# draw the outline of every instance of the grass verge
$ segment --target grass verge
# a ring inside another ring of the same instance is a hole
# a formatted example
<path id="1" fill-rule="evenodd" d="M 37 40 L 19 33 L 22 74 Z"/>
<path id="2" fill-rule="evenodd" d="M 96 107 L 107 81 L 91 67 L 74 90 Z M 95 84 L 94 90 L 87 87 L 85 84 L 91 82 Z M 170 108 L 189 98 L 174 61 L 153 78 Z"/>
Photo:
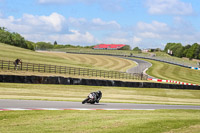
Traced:
<path id="1" fill-rule="evenodd" d="M 157 110 L 155 111 L 6 111 L 0 112 L 0 131 L 4 133 L 17 132 L 24 132 L 31 133 L 39 132 L 43 133 L 48 132 L 58 133 L 56 132 L 79 133 L 89 133 L 93 132 L 104 133 L 110 132 L 117 133 L 127 132 L 128 133 L 159 133 L 163 132 L 176 133 L 183 133 L 188 130 L 191 133 L 199 133 L 200 129 L 200 116 L 199 118 L 200 110 Z"/>
<path id="2" fill-rule="evenodd" d="M 60 85 L 32 84 L 27 84 L 5 83 L 0 83 L 0 98 L 3 99 L 16 99 L 37 100 L 70 101 L 82 101 L 90 92 L 100 90 L 103 92 L 103 96 L 101 102 L 113 102 L 130 103 L 134 103 L 169 104 L 192 105 L 200 105 L 200 91 L 198 90 L 184 90 L 168 89 L 146 88 L 138 88 L 118 87 L 114 87 L 94 86 L 72 85 Z"/>
<path id="3" fill-rule="evenodd" d="M 166 63 L 150 60 L 144 60 L 152 63 L 152 67 L 149 68 L 147 72 L 147 74 L 148 74 L 154 77 L 159 79 L 172 80 L 183 82 L 196 84 L 200 84 L 200 80 L 199 82 L 200 76 L 200 71 L 191 69 L 178 66 Z"/>

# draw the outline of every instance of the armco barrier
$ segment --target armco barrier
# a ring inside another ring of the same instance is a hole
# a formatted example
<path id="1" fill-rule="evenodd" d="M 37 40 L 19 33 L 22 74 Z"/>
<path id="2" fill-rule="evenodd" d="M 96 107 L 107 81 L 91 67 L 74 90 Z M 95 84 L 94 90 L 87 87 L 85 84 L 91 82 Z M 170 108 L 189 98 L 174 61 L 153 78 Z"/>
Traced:
<path id="1" fill-rule="evenodd" d="M 200 68 L 192 67 L 191 68 L 191 69 L 200 70 Z"/>
<path id="2" fill-rule="evenodd" d="M 71 78 L 69 76 L 68 78 L 62 77 L 56 77 L 38 76 L 27 76 L 9 75 L 0 75 L 0 82 L 9 83 L 21 83 L 40 84 L 55 84 L 74 85 L 81 85 L 100 86 L 109 86 L 124 87 L 128 87 L 147 88 L 157 88 L 176 89 L 185 89 L 196 90 L 200 90 L 200 86 L 181 85 L 177 84 L 168 84 L 160 83 L 142 82 L 129 82 L 113 80 L 108 80 L 90 79 Z"/>

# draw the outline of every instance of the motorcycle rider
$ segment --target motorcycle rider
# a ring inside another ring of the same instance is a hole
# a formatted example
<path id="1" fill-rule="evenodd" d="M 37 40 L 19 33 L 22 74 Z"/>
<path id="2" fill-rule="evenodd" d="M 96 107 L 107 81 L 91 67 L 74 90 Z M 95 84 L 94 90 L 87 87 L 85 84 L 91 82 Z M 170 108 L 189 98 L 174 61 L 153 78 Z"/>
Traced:
<path id="1" fill-rule="evenodd" d="M 102 96 L 102 92 L 100 91 L 96 91 L 98 92 L 93 92 L 89 93 L 93 96 L 94 96 L 94 100 L 95 100 L 93 104 L 96 102 L 96 103 L 100 103 L 99 102 Z M 82 104 L 86 103 L 84 102 L 83 100 Z"/>
<path id="2" fill-rule="evenodd" d="M 97 92 L 93 92 L 91 93 L 95 93 L 96 97 L 96 103 L 100 103 L 99 102 L 102 96 L 102 93 L 99 89 Z"/>

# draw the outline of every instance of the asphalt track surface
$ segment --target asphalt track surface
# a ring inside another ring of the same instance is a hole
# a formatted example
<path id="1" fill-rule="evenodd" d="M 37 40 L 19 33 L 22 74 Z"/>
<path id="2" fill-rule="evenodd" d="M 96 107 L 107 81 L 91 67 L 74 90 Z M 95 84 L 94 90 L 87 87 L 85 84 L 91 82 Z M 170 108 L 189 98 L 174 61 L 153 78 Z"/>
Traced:
<path id="1" fill-rule="evenodd" d="M 191 109 L 200 110 L 200 106 L 181 105 L 167 105 L 149 104 L 140 104 L 122 103 L 108 103 L 90 104 L 83 104 L 80 102 L 76 102 L 58 101 L 49 101 L 31 100 L 18 100 L 4 99 L 0 99 L 0 109 L 11 108 L 24 108 L 28 109 L 30 108 L 35 109 L 44 108 L 48 108 L 67 109 L 103 109 L 118 110 L 122 109 L 133 110 L 146 110 L 165 109 Z"/>
<path id="2" fill-rule="evenodd" d="M 146 61 L 138 59 L 130 58 L 122 57 L 125 59 L 131 60 L 135 62 L 137 65 L 136 67 L 131 68 L 127 70 L 127 73 L 142 73 L 150 67 L 152 66 L 152 64 Z"/>
<path id="3" fill-rule="evenodd" d="M 44 108 L 48 109 L 48 108 L 53 110 L 56 109 L 78 109 L 83 110 L 92 109 L 119 110 L 147 110 L 166 109 L 191 109 L 200 110 L 200 106 L 180 105 L 168 105 L 148 104 L 142 104 L 122 103 L 109 103 L 89 104 L 83 104 L 80 102 L 76 102 L 56 101 L 50 101 L 30 100 L 18 100 L 4 99 L 0 99 L 0 112 L 2 108 L 3 109 L 9 108 L 9 109 L 13 108 L 18 109 L 39 109 Z M 145 70 L 152 66 L 152 64 L 148 62 L 142 60 L 130 58 L 123 57 L 123 58 L 131 60 L 137 63 L 137 66 L 129 69 L 128 71 L 127 69 L 127 73 L 140 73 L 145 72 Z"/>

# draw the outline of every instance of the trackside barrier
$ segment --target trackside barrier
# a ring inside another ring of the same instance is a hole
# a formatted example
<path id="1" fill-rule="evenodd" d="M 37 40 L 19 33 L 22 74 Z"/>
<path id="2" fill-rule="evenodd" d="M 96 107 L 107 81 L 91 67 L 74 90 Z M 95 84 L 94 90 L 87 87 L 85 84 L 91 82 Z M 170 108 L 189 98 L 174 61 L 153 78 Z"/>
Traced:
<path id="1" fill-rule="evenodd" d="M 186 83 L 178 81 L 168 80 L 156 79 L 148 78 L 148 80 L 149 80 L 157 82 L 171 83 L 174 83 L 184 85 L 196 86 L 200 86 L 198 84 Z"/>
<path id="2" fill-rule="evenodd" d="M 67 77 L 69 78 L 61 77 L 57 77 L 39 76 L 27 76 L 9 75 L 0 75 L 0 82 L 17 83 L 21 83 L 40 84 L 54 84 L 73 85 L 80 85 L 99 86 L 109 86 L 122 87 L 126 87 L 145 88 L 157 88 L 176 89 L 183 89 L 196 90 L 200 90 L 200 86 L 196 86 L 177 84 L 158 83 L 148 82 L 130 82 L 115 80 L 107 80 L 91 79 L 73 78 Z"/>
<path id="3" fill-rule="evenodd" d="M 94 69 L 80 68 L 64 66 L 53 65 L 43 64 L 37 64 L 33 63 L 23 62 L 16 67 L 15 66 L 13 62 L 14 61 L 10 61 L 0 60 L 0 69 L 9 70 L 24 71 L 28 71 L 46 73 L 56 73 L 60 74 L 79 75 L 84 76 L 101 77 L 106 78 L 121 79 L 140 80 L 147 80 L 148 76 L 144 74 L 140 73 L 129 73 L 114 71 L 96 70 Z"/>
<path id="4" fill-rule="evenodd" d="M 191 68 L 191 69 L 200 70 L 200 68 L 192 67 Z"/>

